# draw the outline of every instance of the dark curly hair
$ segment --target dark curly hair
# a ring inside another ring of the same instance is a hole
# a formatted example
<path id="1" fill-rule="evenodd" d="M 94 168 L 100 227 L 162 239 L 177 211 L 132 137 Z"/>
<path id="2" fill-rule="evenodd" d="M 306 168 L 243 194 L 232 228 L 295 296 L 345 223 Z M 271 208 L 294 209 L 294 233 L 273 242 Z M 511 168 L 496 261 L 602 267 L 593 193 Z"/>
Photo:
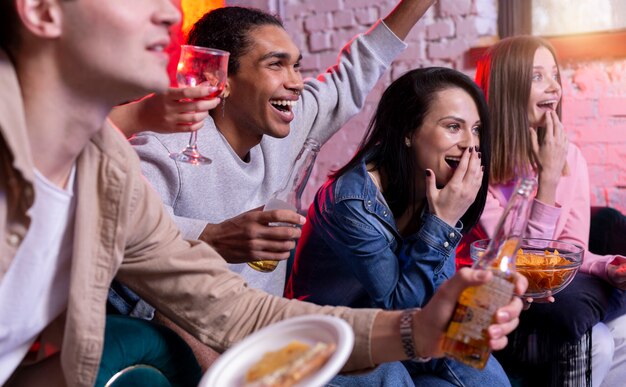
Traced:
<path id="1" fill-rule="evenodd" d="M 195 23 L 190 32 L 186 44 L 224 50 L 230 52 L 228 73 L 232 75 L 236 74 L 239 68 L 241 56 L 245 55 L 250 49 L 253 42 L 248 33 L 255 28 L 267 25 L 273 25 L 284 28 L 280 19 L 261 10 L 253 8 L 231 6 L 216 9 L 207 13 Z"/>

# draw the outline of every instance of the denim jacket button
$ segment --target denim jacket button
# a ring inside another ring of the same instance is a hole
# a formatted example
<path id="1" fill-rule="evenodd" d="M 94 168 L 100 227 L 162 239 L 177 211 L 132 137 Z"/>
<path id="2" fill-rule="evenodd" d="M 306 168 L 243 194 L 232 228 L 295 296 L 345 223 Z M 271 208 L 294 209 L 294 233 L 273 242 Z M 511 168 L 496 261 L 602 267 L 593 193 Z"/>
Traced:
<path id="1" fill-rule="evenodd" d="M 371 200 L 368 200 L 367 202 L 367 206 L 371 206 Z"/>
<path id="2" fill-rule="evenodd" d="M 383 214 L 386 218 L 387 216 L 387 211 L 383 211 Z"/>
<path id="3" fill-rule="evenodd" d="M 449 235 L 450 238 L 454 238 L 455 237 L 455 233 L 453 232 L 452 231 Z"/>
<path id="4" fill-rule="evenodd" d="M 446 248 L 450 246 L 448 245 L 450 245 L 448 241 L 445 241 L 443 244 L 443 246 Z"/>

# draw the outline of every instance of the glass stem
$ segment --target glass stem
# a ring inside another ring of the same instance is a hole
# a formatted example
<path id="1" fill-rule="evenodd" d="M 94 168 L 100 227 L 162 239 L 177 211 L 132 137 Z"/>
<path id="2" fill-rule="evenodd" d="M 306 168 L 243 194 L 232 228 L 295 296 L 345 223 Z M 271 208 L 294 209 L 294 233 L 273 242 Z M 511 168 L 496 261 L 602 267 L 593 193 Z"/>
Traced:
<path id="1" fill-rule="evenodd" d="M 197 131 L 192 131 L 190 135 L 189 143 L 188 148 L 196 149 L 197 135 Z"/>

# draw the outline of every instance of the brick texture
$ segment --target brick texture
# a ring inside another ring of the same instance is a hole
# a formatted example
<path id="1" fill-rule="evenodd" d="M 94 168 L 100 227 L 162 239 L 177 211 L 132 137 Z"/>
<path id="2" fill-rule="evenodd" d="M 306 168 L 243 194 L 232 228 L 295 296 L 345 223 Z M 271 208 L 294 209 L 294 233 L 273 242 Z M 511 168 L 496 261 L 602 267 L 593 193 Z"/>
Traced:
<path id="1" fill-rule="evenodd" d="M 561 65 L 564 88 L 563 121 L 571 141 L 581 148 L 589 165 L 593 205 L 610 205 L 626 213 L 626 58 L 587 62 L 571 62 L 564 58 Z M 473 77 L 475 69 L 466 67 L 468 50 L 482 39 L 497 34 L 497 0 L 439 0 L 413 29 L 406 40 L 410 47 L 396 59 L 391 68 L 368 98 L 364 111 L 354 118 L 322 148 L 303 200 L 309 202 L 330 171 L 338 168 L 354 154 L 381 93 L 390 82 L 412 67 L 443 66 L 455 68 Z M 395 0 L 277 0 L 265 2 L 269 11 L 280 10 L 289 32 L 303 52 L 303 74 L 312 77 L 334 63 L 340 48 L 357 33 L 365 31 L 377 18 L 385 16 L 396 4 Z M 263 9 L 261 0 L 237 0 L 238 5 L 250 4 Z"/>

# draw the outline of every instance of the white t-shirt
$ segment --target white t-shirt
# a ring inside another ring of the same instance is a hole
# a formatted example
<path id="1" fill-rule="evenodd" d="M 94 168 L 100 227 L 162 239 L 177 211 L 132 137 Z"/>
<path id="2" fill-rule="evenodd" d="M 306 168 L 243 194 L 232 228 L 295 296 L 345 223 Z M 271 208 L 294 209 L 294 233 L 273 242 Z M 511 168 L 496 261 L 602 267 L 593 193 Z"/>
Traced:
<path id="1" fill-rule="evenodd" d="M 35 201 L 28 213 L 31 218 L 31 225 L 4 278 L 0 283 L 0 385 L 4 384 L 20 363 L 42 330 L 66 309 L 68 300 L 76 198 L 74 194 L 74 185 L 75 169 L 73 167 L 66 190 L 61 189 L 51 183 L 36 170 L 35 175 Z"/>

